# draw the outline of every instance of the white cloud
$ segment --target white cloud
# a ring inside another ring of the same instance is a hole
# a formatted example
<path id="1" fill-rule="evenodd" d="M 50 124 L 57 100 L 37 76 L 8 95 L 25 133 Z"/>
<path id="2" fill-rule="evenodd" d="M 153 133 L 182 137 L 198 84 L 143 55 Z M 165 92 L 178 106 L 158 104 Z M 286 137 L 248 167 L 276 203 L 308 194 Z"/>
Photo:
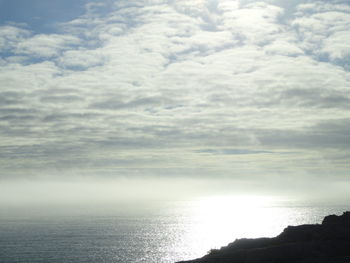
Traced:
<path id="1" fill-rule="evenodd" d="M 250 175 L 287 173 L 315 173 L 312 167 L 331 171 L 332 162 L 321 162 L 322 158 L 330 158 L 337 148 L 345 152 L 349 142 L 340 125 L 349 115 L 349 91 L 350 77 L 344 64 L 348 59 L 348 15 L 342 7 L 325 7 L 320 3 L 295 6 L 296 16 L 288 14 L 288 22 L 281 20 L 290 11 L 272 2 L 193 0 L 189 1 L 117 1 L 108 14 L 99 14 L 100 6 L 90 6 L 86 14 L 60 26 L 64 33 L 32 35 L 27 31 L 11 27 L 12 36 L 3 41 L 5 48 L 14 47 L 14 56 L 9 55 L 1 61 L 0 82 L 5 92 L 14 91 L 21 95 L 21 104 L 0 105 L 1 141 L 8 153 L 3 162 L 8 172 L 17 167 L 17 171 L 66 168 L 70 171 L 107 174 L 137 174 L 140 169 L 147 174 L 190 174 L 202 167 L 201 173 L 208 175 L 226 175 L 239 174 Z M 329 129 L 319 123 L 334 123 L 339 129 Z M 225 149 L 241 149 L 237 154 L 225 154 Z M 44 60 L 38 63 L 31 61 L 34 57 Z M 24 159 L 20 166 L 15 165 L 20 158 Z M 341 165 L 338 170 L 344 172 L 347 168 Z M 202 149 L 213 149 L 212 154 Z M 329 62 L 324 58 L 325 54 L 330 58 Z"/>
<path id="2" fill-rule="evenodd" d="M 90 50 L 82 49 L 80 50 L 70 50 L 63 53 L 58 59 L 59 64 L 64 68 L 81 68 L 83 69 L 95 66 L 101 66 L 107 59 L 107 58 L 103 53 L 98 50 Z"/>
<path id="3" fill-rule="evenodd" d="M 298 18 L 293 21 L 293 25 L 297 30 L 300 36 L 303 40 L 301 47 L 307 51 L 312 53 L 317 57 L 323 57 L 326 55 L 330 60 L 335 61 L 343 60 L 347 59 L 349 51 L 349 37 L 347 33 L 350 29 L 350 26 L 348 22 L 350 18 L 349 5 L 345 4 L 341 5 L 332 5 L 321 2 L 316 2 L 312 4 L 299 5 L 298 14 Z"/>
<path id="4" fill-rule="evenodd" d="M 286 39 L 286 40 L 281 38 L 268 45 L 265 46 L 265 49 L 268 54 L 275 55 L 295 56 L 304 55 L 304 51 L 300 48 L 298 46 L 297 42 L 293 39 Z"/>
<path id="5" fill-rule="evenodd" d="M 312 13 L 319 12 L 339 11 L 342 12 L 350 12 L 350 8 L 346 1 L 340 1 L 329 3 L 326 1 L 314 1 L 313 3 L 299 4 L 298 6 L 298 10 L 304 12 Z M 302 15 L 302 13 L 300 14 L 298 15 Z"/>
<path id="6" fill-rule="evenodd" d="M 47 58 L 59 55 L 61 51 L 66 49 L 73 45 L 76 45 L 80 43 L 80 41 L 77 37 L 66 35 L 60 35 L 56 34 L 46 35 L 40 34 L 42 35 L 35 35 L 22 41 L 17 44 L 15 49 L 15 53 L 28 55 L 32 57 L 37 57 L 35 56 Z"/>
<path id="7" fill-rule="evenodd" d="M 20 28 L 15 26 L 10 25 L 6 25 L 4 26 L 0 26 L 0 50 L 3 51 L 9 51 L 13 48 L 20 42 L 31 35 L 31 32 L 28 30 Z"/>
<path id="8" fill-rule="evenodd" d="M 222 18 L 223 27 L 227 30 L 229 30 L 236 35 L 245 43 L 253 43 L 259 45 L 263 45 L 267 43 L 276 38 L 277 34 L 281 33 L 282 29 L 281 24 L 277 23 L 279 16 L 281 16 L 283 12 L 281 8 L 261 2 L 253 3 L 252 4 L 246 5 L 241 8 L 233 9 L 227 9 L 227 6 L 225 5 L 222 10 L 223 11 Z"/>
<path id="9" fill-rule="evenodd" d="M 345 59 L 349 59 L 350 55 L 350 31 L 346 30 L 348 31 L 339 31 L 334 33 L 325 40 L 323 44 L 323 49 L 322 47 L 321 52 L 328 54 L 331 60 Z"/>

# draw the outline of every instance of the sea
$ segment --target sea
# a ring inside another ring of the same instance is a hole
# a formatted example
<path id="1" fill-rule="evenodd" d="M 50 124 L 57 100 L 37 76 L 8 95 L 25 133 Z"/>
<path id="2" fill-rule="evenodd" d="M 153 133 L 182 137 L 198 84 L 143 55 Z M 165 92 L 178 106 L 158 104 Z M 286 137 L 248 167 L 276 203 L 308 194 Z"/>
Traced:
<path id="1" fill-rule="evenodd" d="M 211 197 L 192 200 L 172 201 L 159 201 L 140 203 L 118 203 L 106 206 L 101 205 L 63 207 L 32 207 L 8 209 L 0 209 L 0 263 L 139 263 L 166 263 L 192 259 L 204 256 L 210 249 L 222 247 L 238 238 L 272 237 L 278 235 L 287 225 L 295 225 L 317 223 L 321 223 L 324 216 L 331 214 L 341 214 L 350 209 L 350 205 L 340 205 L 310 204 L 298 202 L 275 202 L 267 198 L 255 197 Z"/>

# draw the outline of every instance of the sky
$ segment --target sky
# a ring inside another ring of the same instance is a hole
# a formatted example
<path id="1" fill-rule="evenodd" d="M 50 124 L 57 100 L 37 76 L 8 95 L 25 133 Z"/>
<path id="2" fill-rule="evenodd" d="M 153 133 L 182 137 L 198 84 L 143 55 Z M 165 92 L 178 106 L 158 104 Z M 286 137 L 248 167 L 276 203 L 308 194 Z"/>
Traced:
<path id="1" fill-rule="evenodd" d="M 0 187 L 2 200 L 13 200 L 16 193 L 38 197 L 46 195 L 53 189 L 62 189 L 62 184 L 73 182 L 74 187 L 85 187 L 87 195 L 92 191 L 109 187 L 109 179 L 119 182 L 106 192 L 122 192 L 122 197 L 134 189 L 135 196 L 141 193 L 151 195 L 158 191 L 168 192 L 167 187 L 174 187 L 173 193 L 197 191 L 222 192 L 247 191 L 254 192 L 350 198 L 350 49 L 350 4 L 348 0 L 317 1 L 297 0 L 133 0 L 103 0 L 99 1 L 79 0 L 0 0 Z"/>

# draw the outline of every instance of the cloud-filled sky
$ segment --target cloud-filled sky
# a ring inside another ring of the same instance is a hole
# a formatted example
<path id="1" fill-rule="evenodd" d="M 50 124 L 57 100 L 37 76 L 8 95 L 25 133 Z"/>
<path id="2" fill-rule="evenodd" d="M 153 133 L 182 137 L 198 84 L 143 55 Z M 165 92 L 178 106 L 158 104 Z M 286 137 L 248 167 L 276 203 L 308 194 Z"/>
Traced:
<path id="1" fill-rule="evenodd" d="M 74 1 L 50 0 L 0 0 L 0 180 L 44 176 L 135 177 L 229 178 L 254 184 L 266 182 L 279 184 L 293 182 L 316 182 L 350 185 L 350 4 L 348 0 L 317 1 L 297 0 L 133 0 Z"/>

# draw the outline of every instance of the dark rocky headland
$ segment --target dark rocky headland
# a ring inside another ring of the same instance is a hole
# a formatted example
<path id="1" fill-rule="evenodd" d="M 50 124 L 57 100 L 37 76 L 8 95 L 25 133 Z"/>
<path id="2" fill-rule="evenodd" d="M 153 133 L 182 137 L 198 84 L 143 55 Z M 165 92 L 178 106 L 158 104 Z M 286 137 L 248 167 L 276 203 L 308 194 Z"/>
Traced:
<path id="1" fill-rule="evenodd" d="M 286 262 L 315 263 L 350 263 L 350 212 L 345 212 L 342 216 L 331 215 L 324 218 L 322 224 L 315 224 L 295 226 L 289 226 L 279 235 L 273 238 L 239 239 L 220 249 L 211 251 L 208 255 L 198 259 L 187 261 L 177 262 L 180 263 L 282 263 Z"/>

